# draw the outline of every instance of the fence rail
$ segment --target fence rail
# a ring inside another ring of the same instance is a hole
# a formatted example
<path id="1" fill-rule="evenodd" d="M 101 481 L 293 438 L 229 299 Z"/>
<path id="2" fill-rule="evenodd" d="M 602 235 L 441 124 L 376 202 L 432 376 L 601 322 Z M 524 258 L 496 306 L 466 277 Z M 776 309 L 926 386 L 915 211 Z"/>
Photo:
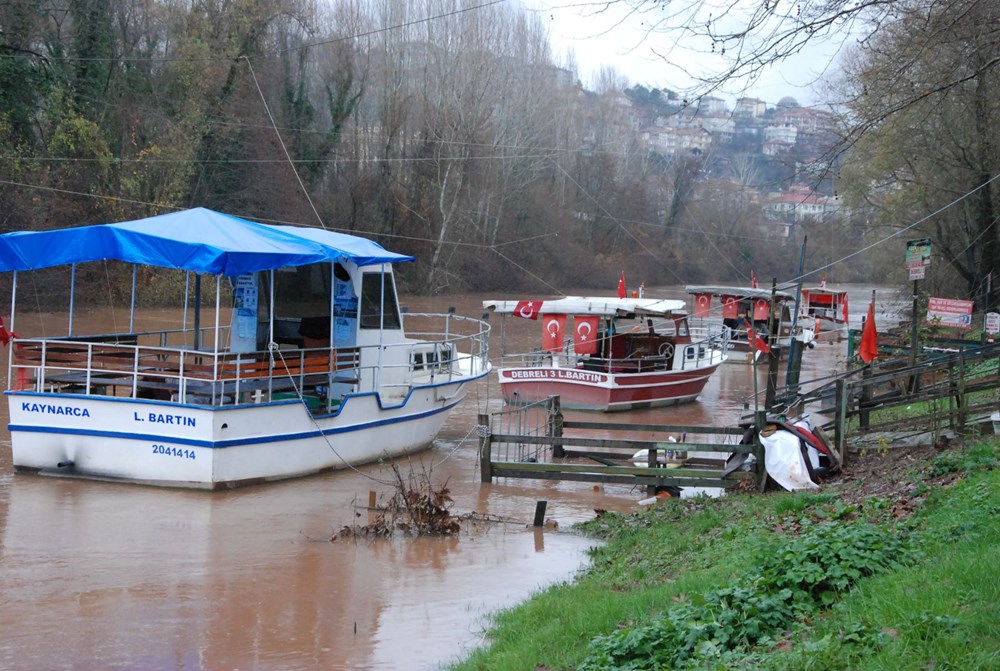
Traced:
<path id="1" fill-rule="evenodd" d="M 900 360 L 891 360 L 855 369 L 828 383 L 805 392 L 785 395 L 772 411 L 793 414 L 816 413 L 830 417 L 820 428 L 833 433 L 836 450 L 844 455 L 849 437 L 880 431 L 939 432 L 946 428 L 958 434 L 966 432 L 969 424 L 985 419 L 1000 408 L 1000 343 L 934 355 L 910 365 Z"/>
<path id="2" fill-rule="evenodd" d="M 541 478 L 645 486 L 650 494 L 663 487 L 731 488 L 743 480 L 752 480 L 761 488 L 764 481 L 763 456 L 758 445 L 746 428 L 701 426 L 624 424 L 563 420 L 558 397 L 550 397 L 544 401 L 479 417 L 482 428 L 480 439 L 481 481 L 490 482 L 495 478 Z M 755 454 L 755 464 L 753 472 L 726 468 L 727 457 L 735 454 Z M 669 442 L 674 433 L 729 437 L 732 441 Z M 651 440 L 622 437 L 625 432 L 651 433 L 659 437 Z"/>

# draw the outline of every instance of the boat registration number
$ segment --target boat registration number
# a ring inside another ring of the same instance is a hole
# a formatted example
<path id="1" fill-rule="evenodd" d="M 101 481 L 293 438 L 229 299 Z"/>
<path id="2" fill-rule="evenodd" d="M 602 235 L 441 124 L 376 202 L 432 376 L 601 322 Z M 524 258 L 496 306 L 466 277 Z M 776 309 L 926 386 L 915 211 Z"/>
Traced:
<path id="1" fill-rule="evenodd" d="M 195 458 L 195 452 L 192 450 L 176 448 L 163 445 L 158 445 L 154 444 L 152 447 L 153 454 L 183 458 L 194 460 Z"/>

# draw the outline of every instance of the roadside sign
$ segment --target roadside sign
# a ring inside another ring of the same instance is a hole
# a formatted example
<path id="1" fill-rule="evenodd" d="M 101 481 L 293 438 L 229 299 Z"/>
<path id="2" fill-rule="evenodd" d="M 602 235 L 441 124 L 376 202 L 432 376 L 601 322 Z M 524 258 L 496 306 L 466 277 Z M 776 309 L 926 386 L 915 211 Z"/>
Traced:
<path id="1" fill-rule="evenodd" d="M 929 297 L 926 321 L 930 324 L 945 327 L 968 329 L 972 328 L 973 301 Z"/>
<path id="2" fill-rule="evenodd" d="M 1000 313 L 992 312 L 988 312 L 985 316 L 985 322 L 984 329 L 987 334 L 993 334 L 1000 333 Z"/>
<path id="3" fill-rule="evenodd" d="M 927 238 L 906 241 L 906 247 L 905 264 L 909 272 L 909 280 L 925 279 L 926 274 L 926 267 L 930 264 L 931 250 L 931 240 Z"/>

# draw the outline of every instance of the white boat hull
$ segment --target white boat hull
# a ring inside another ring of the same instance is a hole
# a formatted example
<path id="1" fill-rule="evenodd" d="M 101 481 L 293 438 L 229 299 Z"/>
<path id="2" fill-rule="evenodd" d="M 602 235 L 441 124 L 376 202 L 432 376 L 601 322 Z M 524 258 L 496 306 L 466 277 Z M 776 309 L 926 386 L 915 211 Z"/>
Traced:
<path id="1" fill-rule="evenodd" d="M 383 406 L 377 394 L 348 395 L 335 415 L 313 415 L 304 403 L 292 400 L 261 404 L 213 407 L 134 399 L 116 399 L 70 394 L 42 394 L 31 392 L 8 392 L 13 462 L 17 469 L 48 474 L 124 481 L 176 487 L 217 489 L 302 476 L 417 452 L 429 447 L 451 409 L 463 399 L 466 381 L 415 388 L 405 400 Z"/>

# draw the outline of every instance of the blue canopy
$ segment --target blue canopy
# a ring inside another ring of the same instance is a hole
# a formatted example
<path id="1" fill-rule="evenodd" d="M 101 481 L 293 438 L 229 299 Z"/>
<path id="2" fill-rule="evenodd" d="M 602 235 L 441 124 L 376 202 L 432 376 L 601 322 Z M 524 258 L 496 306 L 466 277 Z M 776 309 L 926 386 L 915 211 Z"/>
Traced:
<path id="1" fill-rule="evenodd" d="M 202 208 L 187 210 L 131 221 L 38 232 L 15 232 L 0 236 L 0 271 L 29 270 L 90 261 L 115 260 L 144 265 L 172 268 L 215 275 L 235 276 L 251 272 L 313 263 L 349 260 L 360 266 L 414 260 L 412 257 L 389 252 L 375 242 L 359 237 L 314 228 L 266 225 Z"/>

